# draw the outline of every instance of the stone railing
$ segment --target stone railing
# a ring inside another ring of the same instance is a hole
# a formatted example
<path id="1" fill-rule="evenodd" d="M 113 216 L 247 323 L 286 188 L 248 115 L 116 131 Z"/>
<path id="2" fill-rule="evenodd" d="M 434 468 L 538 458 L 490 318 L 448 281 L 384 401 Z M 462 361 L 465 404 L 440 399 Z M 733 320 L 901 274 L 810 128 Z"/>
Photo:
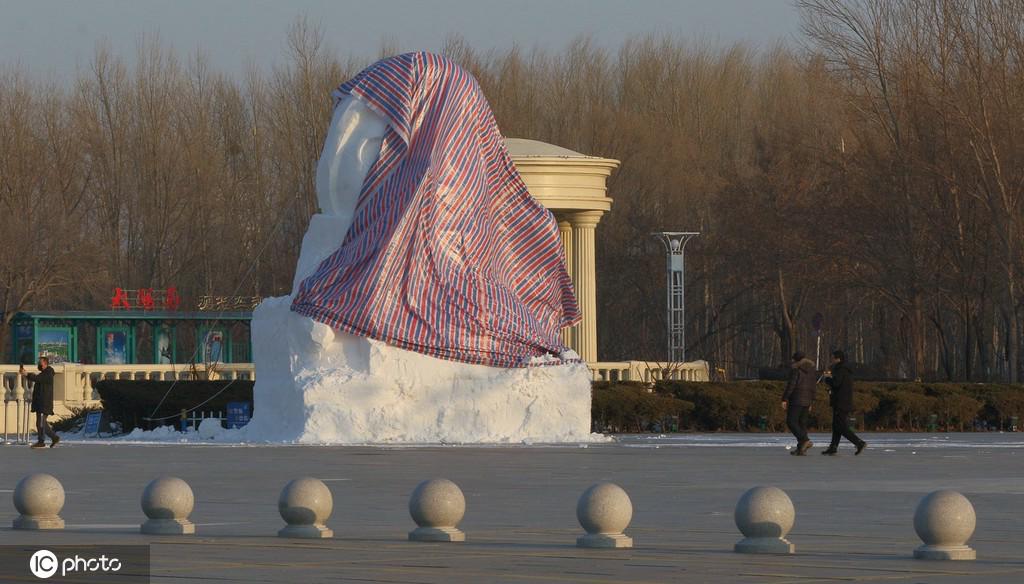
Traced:
<path id="1" fill-rule="evenodd" d="M 161 365 L 147 364 L 120 365 L 55 364 L 54 397 L 54 414 L 50 421 L 71 415 L 75 408 L 99 406 L 99 398 L 94 385 L 102 379 L 168 380 L 211 379 L 255 379 L 255 368 L 253 363 L 231 363 L 208 368 L 201 366 L 195 368 L 187 364 Z M 594 381 L 635 381 L 650 382 L 665 379 L 692 381 L 709 381 L 708 362 L 668 363 L 637 361 L 587 363 Z M 30 411 L 32 388 L 25 378 L 18 375 L 18 365 L 0 365 L 0 378 L 4 412 L 0 428 L 10 440 L 27 441 L 30 433 L 34 432 L 35 420 Z M 35 367 L 26 367 L 27 372 L 35 372 Z"/>
<path id="2" fill-rule="evenodd" d="M 253 363 L 230 363 L 207 367 L 201 366 L 194 368 L 189 364 L 147 365 L 102 365 L 56 364 L 54 384 L 54 415 L 50 417 L 51 421 L 71 415 L 75 408 L 99 406 L 99 396 L 95 389 L 95 384 L 102 379 L 168 380 L 211 379 L 255 379 L 255 369 Z M 32 384 L 24 377 L 18 376 L 18 365 L 0 365 L 0 377 L 4 414 L 0 422 L 0 430 L 8 440 L 24 442 L 35 429 L 35 417 L 30 411 Z M 35 366 L 26 367 L 26 372 L 36 372 Z"/>
<path id="3" fill-rule="evenodd" d="M 675 380 L 701 382 L 709 382 L 709 369 L 706 361 L 698 361 L 683 363 L 673 363 L 638 361 L 626 361 L 622 362 L 593 362 L 588 364 L 594 381 L 632 381 L 651 382 L 661 380 Z"/>

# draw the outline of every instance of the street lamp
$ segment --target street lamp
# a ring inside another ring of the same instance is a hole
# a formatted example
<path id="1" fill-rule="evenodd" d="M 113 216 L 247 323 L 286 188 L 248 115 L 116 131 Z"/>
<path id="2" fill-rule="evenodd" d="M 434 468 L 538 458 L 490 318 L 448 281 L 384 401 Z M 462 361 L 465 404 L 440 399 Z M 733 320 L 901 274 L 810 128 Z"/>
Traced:
<path id="1" fill-rule="evenodd" d="M 667 308 L 668 330 L 668 358 L 670 363 L 685 363 L 685 304 L 684 281 L 684 255 L 685 247 L 689 240 L 699 235 L 701 232 L 660 232 L 652 234 L 664 244 L 667 255 Z"/>

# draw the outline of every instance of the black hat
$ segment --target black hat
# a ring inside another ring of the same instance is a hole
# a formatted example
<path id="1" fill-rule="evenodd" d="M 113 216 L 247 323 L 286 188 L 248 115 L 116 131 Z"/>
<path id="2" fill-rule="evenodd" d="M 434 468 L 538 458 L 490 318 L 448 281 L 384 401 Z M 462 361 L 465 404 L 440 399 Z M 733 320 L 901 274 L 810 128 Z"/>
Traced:
<path id="1" fill-rule="evenodd" d="M 835 350 L 832 354 L 834 358 L 835 358 L 841 361 L 845 361 L 846 360 L 845 353 L 841 350 Z"/>
<path id="2" fill-rule="evenodd" d="M 796 351 L 792 356 L 792 360 L 794 361 L 798 361 L 802 360 L 807 356 L 801 351 Z"/>

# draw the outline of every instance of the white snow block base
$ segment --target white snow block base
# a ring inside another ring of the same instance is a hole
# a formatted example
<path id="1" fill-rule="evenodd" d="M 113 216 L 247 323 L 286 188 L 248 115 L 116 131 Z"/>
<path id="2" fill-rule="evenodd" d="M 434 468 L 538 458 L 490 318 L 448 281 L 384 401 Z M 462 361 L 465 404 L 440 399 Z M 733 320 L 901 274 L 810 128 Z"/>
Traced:
<path id="1" fill-rule="evenodd" d="M 351 444 L 386 443 L 552 443 L 606 441 L 605 437 L 591 433 L 591 390 L 589 369 L 582 363 L 514 368 L 499 368 L 448 361 L 393 347 L 381 342 L 336 331 L 290 310 L 291 296 L 266 299 L 255 310 L 251 324 L 256 375 L 253 418 L 236 438 L 249 442 L 277 442 Z"/>

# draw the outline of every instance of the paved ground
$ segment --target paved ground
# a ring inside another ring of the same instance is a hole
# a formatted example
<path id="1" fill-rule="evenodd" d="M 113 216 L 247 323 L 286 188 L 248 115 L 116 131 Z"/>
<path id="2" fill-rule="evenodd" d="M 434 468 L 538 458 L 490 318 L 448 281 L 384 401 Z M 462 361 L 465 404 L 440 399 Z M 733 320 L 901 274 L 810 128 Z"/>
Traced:
<path id="1" fill-rule="evenodd" d="M 0 448 L 0 544 L 152 544 L 154 582 L 618 582 L 1018 582 L 1024 582 L 1024 435 L 911 436 L 868 435 L 870 450 L 862 457 L 787 456 L 783 438 L 759 435 L 629 438 L 618 444 L 587 447 L 423 448 L 166 446 L 72 444 L 44 452 L 10 446 Z M 979 525 L 971 542 L 980 557 L 977 562 L 928 562 L 909 559 L 918 541 L 911 526 L 914 506 L 925 493 L 940 488 L 958 488 L 972 500 Z M 798 547 L 793 557 L 747 556 L 730 552 L 739 535 L 731 517 L 736 500 L 749 486 L 776 485 L 788 491 L 797 509 L 797 524 L 789 539 Z M 574 516 L 577 497 L 590 484 L 603 480 L 615 481 L 630 493 L 636 511 L 629 532 L 638 546 L 632 550 L 579 550 L 573 544 L 581 531 Z M 406 508 L 408 495 L 420 480 L 438 476 L 454 479 L 467 495 L 466 544 L 423 544 L 404 541 L 413 525 Z M 319 541 L 283 540 L 274 536 L 282 525 L 275 504 L 282 485 L 304 474 L 323 478 L 332 490 L 336 504 L 330 523 L 336 539 Z M 148 480 L 163 474 L 177 475 L 192 484 L 197 501 L 193 516 L 199 533 L 191 537 L 139 536 L 140 495 Z M 57 475 L 66 487 L 65 531 L 58 533 L 23 532 L 9 529 L 16 514 L 9 495 L 22 475 L 40 470 Z"/>

